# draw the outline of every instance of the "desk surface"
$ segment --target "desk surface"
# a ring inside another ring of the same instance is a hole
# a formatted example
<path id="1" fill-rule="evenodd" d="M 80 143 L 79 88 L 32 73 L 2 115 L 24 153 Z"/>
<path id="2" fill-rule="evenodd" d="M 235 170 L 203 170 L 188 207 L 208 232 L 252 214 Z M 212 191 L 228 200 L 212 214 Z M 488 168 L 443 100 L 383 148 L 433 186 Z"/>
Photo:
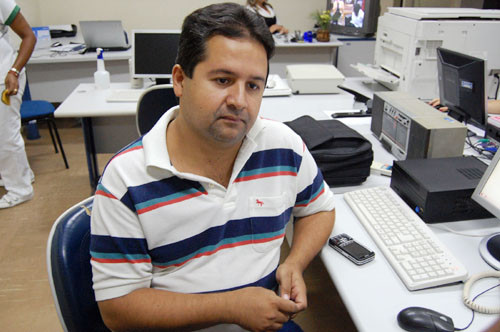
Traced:
<path id="1" fill-rule="evenodd" d="M 96 61 L 96 52 L 88 52 L 84 54 L 80 54 L 77 52 L 57 53 L 53 52 L 49 49 L 35 50 L 27 64 L 64 63 L 67 62 L 81 62 Z M 343 43 L 334 38 L 329 42 L 319 42 L 315 41 L 311 43 L 303 42 L 288 42 L 285 37 L 275 37 L 275 44 L 277 48 L 332 48 L 341 46 Z M 129 60 L 132 56 L 132 47 L 130 49 L 123 51 L 104 52 L 104 59 L 109 61 L 118 60 Z M 76 37 L 70 38 L 55 38 L 51 42 L 60 41 L 63 45 L 67 45 L 71 42 L 76 43 L 83 43 L 81 36 L 77 35 Z"/>
<path id="2" fill-rule="evenodd" d="M 472 316 L 471 311 L 461 301 L 463 284 L 459 284 L 412 292 L 408 291 L 344 200 L 342 193 L 359 187 L 350 187 L 334 188 L 336 203 L 336 222 L 333 234 L 346 233 L 376 252 L 376 260 L 358 267 L 326 245 L 320 255 L 354 322 L 359 331 L 402 331 L 397 324 L 396 318 L 399 311 L 410 306 L 420 306 L 429 308 L 450 316 L 454 321 L 457 328 L 466 327 Z M 294 95 L 286 97 L 267 97 L 263 99 L 260 114 L 264 117 L 287 122 L 307 113 L 318 120 L 329 119 L 329 110 L 353 109 L 353 97 L 344 95 Z M 55 112 L 55 117 L 93 117 L 135 115 L 135 103 L 106 103 L 105 98 L 108 90 L 96 91 L 93 84 L 80 84 Z M 468 237 L 432 227 L 437 236 L 466 267 L 470 275 L 480 272 L 493 270 L 481 258 L 478 252 L 478 247 L 481 237 Z M 375 160 L 385 163 L 391 163 L 394 157 L 386 151 L 370 132 L 370 118 L 345 118 L 341 120 L 370 140 L 373 145 Z M 471 234 L 488 234 L 500 230 L 500 223 L 498 219 L 484 219 L 441 224 L 456 231 Z M 498 316 L 481 314 L 476 313 L 473 325 L 466 331 L 483 331 L 493 323 Z M 361 187 L 389 186 L 390 178 L 379 175 L 371 175 Z M 485 305 L 500 305 L 500 290 L 496 289 L 483 295 L 478 301 Z M 473 295 L 493 285 L 499 281 L 490 278 L 479 282 L 472 289 Z M 113 83 L 112 88 L 128 88 L 127 83 Z"/>
<path id="3" fill-rule="evenodd" d="M 274 41 L 275 39 L 275 44 L 277 48 L 293 47 L 299 47 L 297 48 L 306 47 L 312 48 L 317 47 L 338 47 L 344 44 L 332 35 L 330 35 L 331 38 L 329 42 L 319 42 L 314 39 L 313 42 L 293 42 L 289 41 L 291 35 L 286 36 L 282 35 L 273 35 Z"/>
<path id="4" fill-rule="evenodd" d="M 336 94 L 312 95 L 298 95 L 274 97 L 264 97 L 261 106 L 261 115 L 265 117 L 281 121 L 289 121 L 305 114 L 305 109 L 312 117 L 327 119 L 328 115 L 324 111 L 329 110 L 352 109 L 354 101 L 352 95 L 342 91 L 342 93 Z M 135 115 L 136 109 L 136 102 L 106 102 L 106 98 L 111 92 L 111 90 L 96 90 L 95 85 L 90 83 L 84 83 L 79 85 L 64 101 L 55 111 L 55 117 L 97 117 L 120 116 L 131 116 Z M 111 89 L 126 89 L 130 88 L 130 83 L 111 83 Z"/>
<path id="5" fill-rule="evenodd" d="M 77 52 L 58 52 L 60 53 L 53 52 L 49 49 L 42 49 L 40 50 L 35 50 L 27 63 L 30 64 L 64 63 L 83 62 L 96 61 L 97 56 L 96 52 L 87 52 L 84 54 L 80 54 Z M 130 49 L 123 51 L 104 52 L 104 60 L 112 61 L 115 60 L 129 60 L 132 56 L 132 49 Z M 71 43 L 83 43 L 83 39 L 80 32 L 74 37 L 52 38 L 51 43 L 58 42 L 64 45 L 67 45 Z"/>

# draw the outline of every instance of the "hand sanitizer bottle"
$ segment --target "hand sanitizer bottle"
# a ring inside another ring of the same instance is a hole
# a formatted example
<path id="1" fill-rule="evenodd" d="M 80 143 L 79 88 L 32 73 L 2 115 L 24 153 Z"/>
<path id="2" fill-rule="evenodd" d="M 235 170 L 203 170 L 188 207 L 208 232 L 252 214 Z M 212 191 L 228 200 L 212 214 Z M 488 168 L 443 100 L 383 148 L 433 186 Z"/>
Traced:
<path id="1" fill-rule="evenodd" d="M 103 58 L 103 49 L 101 48 L 97 48 L 97 70 L 94 74 L 94 78 L 96 87 L 98 89 L 108 89 L 110 86 L 110 76 L 109 72 L 105 70 L 105 66 Z"/>

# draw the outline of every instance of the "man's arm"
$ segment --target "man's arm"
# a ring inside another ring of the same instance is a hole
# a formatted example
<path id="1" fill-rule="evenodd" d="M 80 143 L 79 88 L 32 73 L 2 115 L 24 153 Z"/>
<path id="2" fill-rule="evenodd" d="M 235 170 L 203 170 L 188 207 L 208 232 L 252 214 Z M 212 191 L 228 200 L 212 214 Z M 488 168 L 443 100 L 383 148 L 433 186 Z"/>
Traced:
<path id="1" fill-rule="evenodd" d="M 279 267 L 277 273 L 277 278 L 280 285 L 280 296 L 292 299 L 297 303 L 301 311 L 307 309 L 307 298 L 306 289 L 302 274 L 308 265 L 318 253 L 327 241 L 332 231 L 335 220 L 335 210 L 327 212 L 321 212 L 305 217 L 298 219 L 294 224 L 294 228 L 293 239 L 290 253 L 284 262 Z"/>
<path id="2" fill-rule="evenodd" d="M 250 287 L 230 292 L 203 294 L 184 294 L 149 288 L 139 289 L 121 297 L 98 302 L 99 308 L 105 324 L 114 331 L 150 331 L 170 329 L 177 331 L 189 331 L 219 324 L 237 324 L 251 331 L 278 331 L 289 317 L 299 311 L 297 304 L 292 301 L 281 298 L 270 290 L 258 287 Z"/>

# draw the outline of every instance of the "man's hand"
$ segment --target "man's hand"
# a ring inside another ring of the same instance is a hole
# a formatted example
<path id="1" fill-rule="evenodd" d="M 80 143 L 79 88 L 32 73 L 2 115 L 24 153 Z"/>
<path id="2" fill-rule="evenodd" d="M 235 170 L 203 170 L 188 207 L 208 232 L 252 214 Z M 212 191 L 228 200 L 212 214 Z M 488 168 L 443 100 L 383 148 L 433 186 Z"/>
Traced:
<path id="1" fill-rule="evenodd" d="M 305 283 L 303 277 L 302 272 L 299 267 L 294 266 L 285 262 L 278 267 L 276 275 L 277 280 L 280 286 L 280 296 L 285 299 L 289 299 L 293 301 L 297 304 L 299 311 L 297 312 L 304 311 L 307 307 L 307 292 Z M 295 313 L 291 318 L 295 317 Z"/>
<path id="2" fill-rule="evenodd" d="M 269 28 L 271 33 L 277 33 L 284 34 L 288 34 L 289 31 L 284 26 L 276 24 L 274 24 Z"/>
<path id="3" fill-rule="evenodd" d="M 440 105 L 440 99 L 438 98 L 436 98 L 428 102 L 428 104 L 442 112 L 446 112 L 448 111 L 448 107 Z"/>
<path id="4" fill-rule="evenodd" d="M 233 292 L 234 299 L 236 304 L 227 308 L 237 320 L 237 324 L 248 330 L 256 332 L 272 331 L 276 331 L 282 328 L 283 324 L 287 322 L 291 316 L 300 311 L 297 304 L 290 300 L 279 297 L 272 291 L 264 288 L 256 287 L 248 287 Z"/>

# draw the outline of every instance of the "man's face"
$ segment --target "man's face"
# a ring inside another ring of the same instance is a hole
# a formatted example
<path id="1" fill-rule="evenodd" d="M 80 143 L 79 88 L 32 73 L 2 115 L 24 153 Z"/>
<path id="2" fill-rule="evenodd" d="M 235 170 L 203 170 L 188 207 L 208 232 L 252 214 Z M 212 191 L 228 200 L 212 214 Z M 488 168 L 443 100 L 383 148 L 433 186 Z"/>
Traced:
<path id="1" fill-rule="evenodd" d="M 177 120 L 182 121 L 185 126 L 193 134 L 218 146 L 229 147 L 239 144 L 254 124 L 259 111 L 267 73 L 267 57 L 264 47 L 257 41 L 247 38 L 229 38 L 217 35 L 207 41 L 206 58 L 195 66 L 192 78 L 187 77 L 179 66 L 175 66 L 173 74 L 174 91 L 180 99 L 180 112 Z"/>

